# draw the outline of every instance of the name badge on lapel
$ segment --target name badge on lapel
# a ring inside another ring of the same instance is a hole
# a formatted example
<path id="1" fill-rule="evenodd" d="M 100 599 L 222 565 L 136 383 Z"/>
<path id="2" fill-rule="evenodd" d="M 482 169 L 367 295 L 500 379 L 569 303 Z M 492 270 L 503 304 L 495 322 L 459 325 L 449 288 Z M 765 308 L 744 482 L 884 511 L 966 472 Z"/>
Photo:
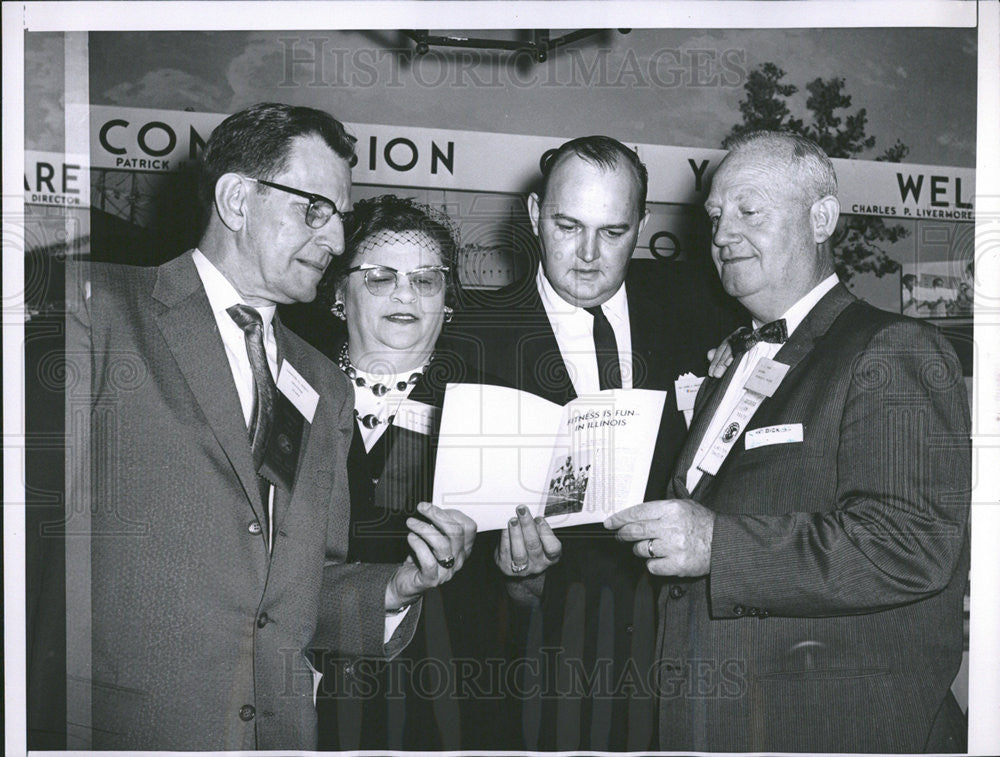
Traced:
<path id="1" fill-rule="evenodd" d="M 696 398 L 704 377 L 697 377 L 689 372 L 682 375 L 675 380 L 675 391 L 678 410 L 682 412 L 687 426 L 689 429 L 693 416 L 693 412 Z"/>
<path id="2" fill-rule="evenodd" d="M 789 370 L 790 366 L 762 356 L 758 361 L 751 376 L 747 380 L 744 385 L 746 389 L 768 397 L 773 395 Z"/>
<path id="3" fill-rule="evenodd" d="M 319 394 L 286 359 L 282 363 L 276 383 L 276 386 L 280 393 L 287 397 L 308 423 L 312 423 L 319 398 Z"/>
<path id="4" fill-rule="evenodd" d="M 265 445 L 264 456 L 259 473 L 274 484 L 288 491 L 292 490 L 302 442 L 304 423 L 313 419 L 319 395 L 288 361 L 283 360 L 276 383 L 278 392 L 268 435 Z"/>
<path id="5" fill-rule="evenodd" d="M 770 445 L 792 443 L 801 443 L 803 439 L 803 425 L 799 423 L 792 423 L 758 428 L 747 432 L 745 436 L 745 448 L 749 450 Z"/>
<path id="6" fill-rule="evenodd" d="M 760 359 L 754 368 L 753 372 L 744 384 L 742 395 L 736 407 L 724 423 L 720 434 L 697 466 L 703 472 L 715 476 L 726 458 L 757 410 L 765 399 L 773 395 L 789 370 L 790 366 L 765 357 Z"/>
<path id="7" fill-rule="evenodd" d="M 421 402 L 408 399 L 401 401 L 396 411 L 393 423 L 397 427 L 406 429 L 422 435 L 431 435 L 435 432 L 439 419 L 440 408 Z"/>

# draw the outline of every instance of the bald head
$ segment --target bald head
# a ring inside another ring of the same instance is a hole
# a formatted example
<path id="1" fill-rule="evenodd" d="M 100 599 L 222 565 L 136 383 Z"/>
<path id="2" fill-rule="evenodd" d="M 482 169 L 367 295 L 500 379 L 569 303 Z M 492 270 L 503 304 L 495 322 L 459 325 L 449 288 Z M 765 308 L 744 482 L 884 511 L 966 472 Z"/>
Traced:
<path id="1" fill-rule="evenodd" d="M 828 242 L 835 229 L 839 213 L 836 177 L 830 160 L 815 144 L 794 135 L 772 132 L 754 132 L 737 139 L 714 176 L 706 207 L 712 225 L 713 257 L 726 292 L 735 297 L 760 321 L 770 321 L 780 316 L 834 270 Z"/>
<path id="2" fill-rule="evenodd" d="M 836 196 L 838 191 L 837 179 L 832 162 L 819 146 L 812 141 L 791 133 L 761 130 L 746 133 L 733 140 L 726 159 L 743 154 L 768 163 L 775 170 L 783 171 L 789 180 L 794 182 L 796 191 L 803 202 L 809 205 L 825 196 Z"/>

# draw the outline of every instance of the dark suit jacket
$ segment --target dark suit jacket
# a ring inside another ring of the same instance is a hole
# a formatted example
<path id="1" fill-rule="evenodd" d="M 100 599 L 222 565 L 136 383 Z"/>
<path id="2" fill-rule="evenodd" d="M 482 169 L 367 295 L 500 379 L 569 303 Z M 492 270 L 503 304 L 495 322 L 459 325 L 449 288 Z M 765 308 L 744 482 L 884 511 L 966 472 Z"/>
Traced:
<path id="1" fill-rule="evenodd" d="M 802 423 L 805 441 L 745 449 L 745 429 L 715 477 L 705 475 L 692 497 L 717 512 L 709 577 L 672 583 L 660 595 L 660 744 L 665 750 L 909 752 L 955 750 L 963 737 L 960 713 L 949 691 L 962 657 L 962 602 L 968 574 L 967 524 L 970 494 L 969 412 L 961 369 L 952 348 L 929 326 L 864 305 L 839 285 L 816 305 L 774 359 L 792 366 L 774 395 L 764 401 L 747 426 L 749 430 L 788 423 Z M 688 497 L 683 478 L 732 372 L 722 379 L 703 383 L 691 434 L 679 458 L 671 496 Z"/>
<path id="2" fill-rule="evenodd" d="M 314 418 L 306 424 L 293 491 L 276 490 L 275 544 L 270 555 L 261 529 L 263 508 L 238 396 L 211 309 L 189 252 L 157 269 L 92 265 L 90 299 L 73 304 L 66 350 L 71 367 L 68 401 L 77 418 L 70 433 L 90 466 L 71 460 L 85 475 L 71 494 L 67 541 L 82 537 L 83 552 L 67 550 L 67 563 L 91 577 L 90 602 L 69 607 L 70 657 L 90 664 L 89 685 L 71 693 L 70 727 L 85 730 L 69 743 L 92 743 L 94 748 L 167 750 L 308 749 L 316 745 L 312 678 L 303 653 L 309 645 L 335 650 L 346 657 L 397 653 L 413 631 L 417 607 L 389 645 L 384 644 L 384 590 L 395 566 L 345 564 L 349 509 L 344 465 L 353 427 L 353 396 L 340 370 L 275 321 L 279 359 L 292 364 L 320 395 Z"/>
<path id="3" fill-rule="evenodd" d="M 643 679 L 652 667 L 655 638 L 655 583 L 627 546 L 616 541 L 600 524 L 559 530 L 564 549 L 561 561 L 547 571 L 541 612 L 526 622 L 526 655 L 537 660 L 537 673 L 521 683 L 524 692 L 523 735 L 526 749 L 648 750 L 651 746 L 655 727 L 654 689 L 646 683 L 629 689 L 626 679 L 634 679 L 633 667 Z M 635 260 L 626 283 L 632 341 L 634 386 L 668 392 L 646 493 L 647 499 L 661 497 L 687 429 L 677 407 L 673 381 L 687 371 L 704 376 L 707 352 L 735 325 L 729 313 L 707 312 L 705 292 L 683 265 L 635 268 Z M 471 296 L 472 304 L 452 324 L 458 351 L 482 372 L 500 377 L 506 384 L 562 405 L 577 397 L 532 276 L 498 291 Z"/>
<path id="4" fill-rule="evenodd" d="M 473 551 L 461 570 L 446 584 L 425 594 L 419 625 L 408 648 L 388 664 L 378 660 L 360 661 L 356 668 L 361 671 L 353 687 L 337 687 L 336 668 L 327 661 L 323 667 L 333 673 L 324 681 L 319 702 L 320 748 L 342 750 L 372 749 L 444 750 L 517 748 L 508 701 L 487 661 L 507 658 L 512 641 L 507 594 L 502 575 L 492 563 L 498 534 L 478 534 Z M 437 434 L 421 434 L 392 424 L 368 453 L 356 428 L 348 460 L 352 510 L 349 560 L 400 563 L 410 554 L 405 520 L 415 514 L 417 503 L 432 500 Z M 447 382 L 478 382 L 479 378 L 439 347 L 424 375 L 408 398 L 440 409 Z"/>

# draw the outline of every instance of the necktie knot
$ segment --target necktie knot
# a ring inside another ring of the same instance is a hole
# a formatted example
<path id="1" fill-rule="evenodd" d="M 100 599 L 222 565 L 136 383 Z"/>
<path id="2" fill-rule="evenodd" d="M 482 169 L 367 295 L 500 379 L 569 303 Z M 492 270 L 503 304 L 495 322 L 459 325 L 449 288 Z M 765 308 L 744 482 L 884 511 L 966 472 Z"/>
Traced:
<path id="1" fill-rule="evenodd" d="M 738 356 L 752 348 L 756 343 L 763 342 L 782 344 L 788 339 L 785 319 L 779 319 L 762 325 L 757 330 L 752 330 L 747 327 L 740 327 L 728 339 L 734 356 Z"/>
<path id="2" fill-rule="evenodd" d="M 257 328 L 263 328 L 263 321 L 259 312 L 254 308 L 250 306 L 242 304 L 238 304 L 230 307 L 226 311 L 237 325 L 247 334 L 251 333 Z"/>

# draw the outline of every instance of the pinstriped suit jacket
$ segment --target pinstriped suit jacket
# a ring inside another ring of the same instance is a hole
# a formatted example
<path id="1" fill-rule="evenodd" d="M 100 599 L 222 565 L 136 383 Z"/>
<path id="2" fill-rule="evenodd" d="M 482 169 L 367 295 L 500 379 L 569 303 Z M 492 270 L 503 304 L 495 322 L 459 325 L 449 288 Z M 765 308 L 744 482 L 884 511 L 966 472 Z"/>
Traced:
<path id="1" fill-rule="evenodd" d="M 316 740 L 311 676 L 303 654 L 311 644 L 346 656 L 395 654 L 410 638 L 419 608 L 414 608 L 389 645 L 384 644 L 384 591 L 395 565 L 346 564 L 349 509 L 345 462 L 353 423 L 353 394 L 337 367 L 275 321 L 280 359 L 290 362 L 320 395 L 312 423 L 306 423 L 293 492 L 276 491 L 275 543 L 270 554 L 259 528 L 263 509 L 238 396 L 207 299 L 188 252 L 156 269 L 93 265 L 88 272 L 92 293 L 70 319 L 67 346 L 80 371 L 75 399 L 88 409 L 78 430 L 90 435 L 92 481 L 76 494 L 89 504 L 90 607 L 69 616 L 70 629 L 90 628 L 90 635 L 76 640 L 89 650 L 89 696 L 80 719 L 92 717 L 89 739 L 95 748 L 165 750 L 310 749 Z"/>
<path id="2" fill-rule="evenodd" d="M 969 411 L 961 369 L 952 348 L 927 325 L 872 308 L 837 286 L 821 300 L 775 357 L 792 366 L 776 393 L 759 407 L 716 476 L 704 476 L 691 497 L 717 512 L 709 577 L 669 583 L 660 595 L 660 738 L 662 748 L 741 751 L 837 751 L 914 752 L 954 748 L 964 729 L 949 689 L 962 657 L 962 601 L 968 574 L 967 524 L 970 495 Z M 688 498 L 683 477 L 729 378 L 703 384 L 690 436 L 681 452 L 670 494 Z M 802 423 L 804 442 L 745 449 L 745 431 L 787 423 Z"/>

